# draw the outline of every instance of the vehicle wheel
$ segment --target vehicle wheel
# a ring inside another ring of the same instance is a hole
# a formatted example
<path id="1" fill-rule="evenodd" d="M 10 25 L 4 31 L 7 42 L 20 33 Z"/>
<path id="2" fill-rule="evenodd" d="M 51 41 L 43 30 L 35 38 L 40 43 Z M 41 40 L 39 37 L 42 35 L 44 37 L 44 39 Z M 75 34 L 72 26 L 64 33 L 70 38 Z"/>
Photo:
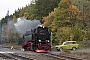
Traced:
<path id="1" fill-rule="evenodd" d="M 73 47 L 72 50 L 75 51 L 76 49 L 76 47 Z"/>
<path id="2" fill-rule="evenodd" d="M 60 51 L 60 49 L 55 49 L 58 51 Z"/>
<path id="3" fill-rule="evenodd" d="M 60 48 L 61 53 L 63 50 L 63 48 Z"/>

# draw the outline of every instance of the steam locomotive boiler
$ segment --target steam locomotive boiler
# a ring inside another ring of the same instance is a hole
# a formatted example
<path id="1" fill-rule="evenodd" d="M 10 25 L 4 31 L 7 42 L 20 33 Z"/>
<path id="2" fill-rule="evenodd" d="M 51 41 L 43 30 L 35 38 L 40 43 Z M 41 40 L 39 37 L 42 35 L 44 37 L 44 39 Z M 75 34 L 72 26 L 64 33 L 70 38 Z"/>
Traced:
<path id="1" fill-rule="evenodd" d="M 24 43 L 22 44 L 22 48 L 25 50 L 32 50 L 36 52 L 50 52 L 51 50 L 51 42 L 50 38 L 51 36 L 50 32 L 49 32 L 47 27 L 41 26 L 36 27 L 35 29 L 31 29 L 31 31 L 28 31 L 23 35 Z"/>

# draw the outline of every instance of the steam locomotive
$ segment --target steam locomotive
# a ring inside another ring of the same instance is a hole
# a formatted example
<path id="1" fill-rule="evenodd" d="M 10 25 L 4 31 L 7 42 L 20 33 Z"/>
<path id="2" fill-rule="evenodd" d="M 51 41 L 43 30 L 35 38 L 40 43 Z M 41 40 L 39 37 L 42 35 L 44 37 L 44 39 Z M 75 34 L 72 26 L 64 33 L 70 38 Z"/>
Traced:
<path id="1" fill-rule="evenodd" d="M 26 51 L 27 50 L 31 50 L 37 52 L 50 52 L 51 50 L 51 39 L 50 41 L 51 37 L 50 39 L 51 35 L 47 27 L 46 27 L 39 25 L 39 26 L 33 29 L 30 30 L 32 31 L 26 31 L 26 32 L 23 36 L 24 43 L 22 45 L 22 49 Z"/>

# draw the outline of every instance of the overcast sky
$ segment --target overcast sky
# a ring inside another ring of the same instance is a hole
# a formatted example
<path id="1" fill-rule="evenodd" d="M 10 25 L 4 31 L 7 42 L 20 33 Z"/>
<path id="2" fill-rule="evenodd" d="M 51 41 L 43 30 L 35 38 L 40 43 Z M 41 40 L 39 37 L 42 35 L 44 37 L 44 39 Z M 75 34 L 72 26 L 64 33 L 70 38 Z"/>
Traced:
<path id="1" fill-rule="evenodd" d="M 5 17 L 7 13 L 8 9 L 9 10 L 9 14 L 13 14 L 15 10 L 16 10 L 21 7 L 25 7 L 26 5 L 30 4 L 30 1 L 32 0 L 0 0 L 0 21 L 1 19 L 1 18 Z"/>

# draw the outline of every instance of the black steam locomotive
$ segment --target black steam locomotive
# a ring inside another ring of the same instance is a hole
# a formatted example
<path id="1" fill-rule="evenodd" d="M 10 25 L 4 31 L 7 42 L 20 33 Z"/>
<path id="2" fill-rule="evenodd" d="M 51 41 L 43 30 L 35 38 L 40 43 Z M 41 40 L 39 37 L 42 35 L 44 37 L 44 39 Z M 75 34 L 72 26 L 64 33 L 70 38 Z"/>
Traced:
<path id="1" fill-rule="evenodd" d="M 51 50 L 51 42 L 50 38 L 51 36 L 50 32 L 49 32 L 47 27 L 41 26 L 36 27 L 38 28 L 32 29 L 30 30 L 32 31 L 28 31 L 23 35 L 24 43 L 22 45 L 23 50 L 26 50 L 24 51 L 28 50 L 32 50 L 36 52 L 50 52 Z"/>

